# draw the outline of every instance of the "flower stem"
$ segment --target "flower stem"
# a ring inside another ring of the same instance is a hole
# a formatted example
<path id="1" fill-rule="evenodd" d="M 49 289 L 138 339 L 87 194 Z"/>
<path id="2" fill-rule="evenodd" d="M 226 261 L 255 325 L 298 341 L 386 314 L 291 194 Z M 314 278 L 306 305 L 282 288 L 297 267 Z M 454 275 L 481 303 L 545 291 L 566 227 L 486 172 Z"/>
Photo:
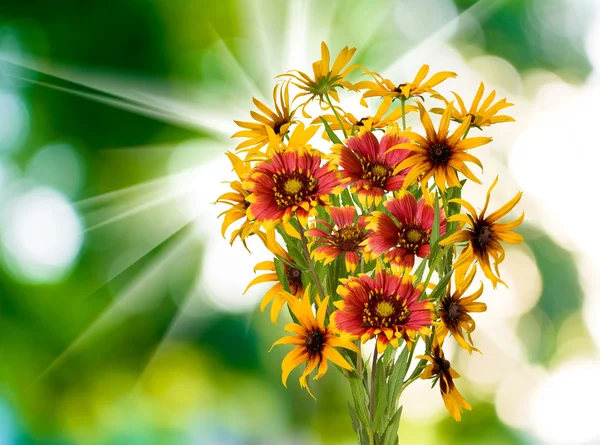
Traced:
<path id="1" fill-rule="evenodd" d="M 336 117 L 344 136 L 346 140 L 348 137 L 347 133 L 344 126 L 341 118 L 335 108 L 328 94 L 325 94 L 325 97 L 333 112 Z"/>
<path id="2" fill-rule="evenodd" d="M 304 255 L 314 279 L 319 293 L 322 301 L 326 298 L 325 292 L 321 282 L 320 281 L 312 261 L 310 255 L 308 248 L 308 244 L 303 227 L 299 220 L 298 221 L 299 233 L 301 238 Z M 328 310 L 329 313 L 329 307 Z"/>
<path id="3" fill-rule="evenodd" d="M 374 421 L 375 407 L 375 388 L 376 366 L 377 361 L 378 357 L 377 342 L 376 340 L 375 343 L 374 350 L 372 359 L 371 382 L 370 405 L 370 413 L 371 421 Z"/>
<path id="4" fill-rule="evenodd" d="M 406 98 L 405 100 L 402 96 L 400 99 L 401 103 L 402 115 L 402 119 L 403 131 L 407 130 L 406 129 L 406 125 L 405 110 L 405 104 Z"/>

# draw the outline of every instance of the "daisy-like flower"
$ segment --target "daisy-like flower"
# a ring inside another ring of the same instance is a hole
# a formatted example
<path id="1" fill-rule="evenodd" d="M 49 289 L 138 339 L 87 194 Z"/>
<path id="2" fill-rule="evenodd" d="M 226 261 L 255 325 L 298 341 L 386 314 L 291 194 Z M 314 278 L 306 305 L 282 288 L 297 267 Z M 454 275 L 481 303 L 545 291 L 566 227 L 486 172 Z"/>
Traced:
<path id="1" fill-rule="evenodd" d="M 422 198 L 417 202 L 415 197 L 410 193 L 404 190 L 384 204 L 386 209 L 393 216 L 376 210 L 368 219 L 368 228 L 372 231 L 366 242 L 366 252 L 371 252 L 377 256 L 385 254 L 385 260 L 399 265 L 403 267 L 412 268 L 416 256 L 424 258 L 430 254 L 430 240 L 434 218 L 434 210 L 432 205 L 427 203 L 427 199 Z M 446 233 L 446 220 L 444 211 L 440 208 L 440 236 Z"/>
<path id="2" fill-rule="evenodd" d="M 294 99 L 308 97 L 300 106 L 305 117 L 310 118 L 305 109 L 306 105 L 316 97 L 322 102 L 326 97 L 330 97 L 339 102 L 337 88 L 345 88 L 351 90 L 355 90 L 354 86 L 345 79 L 359 65 L 354 65 L 346 66 L 350 61 L 357 48 L 352 48 L 344 47 L 335 60 L 332 67 L 330 69 L 330 55 L 329 50 L 325 42 L 321 42 L 321 60 L 314 62 L 312 66 L 313 72 L 312 78 L 308 75 L 300 71 L 296 70 L 291 71 L 277 77 L 289 77 L 294 85 L 303 90 Z"/>
<path id="3" fill-rule="evenodd" d="M 455 290 L 452 294 L 448 285 L 446 296 L 441 300 L 438 313 L 440 318 L 436 328 L 436 334 L 441 344 L 449 332 L 463 349 L 467 350 L 470 354 L 474 351 L 481 352 L 473 346 L 471 335 L 476 326 L 475 322 L 469 313 L 476 312 L 484 312 L 487 308 L 486 304 L 481 302 L 475 301 L 480 297 L 483 292 L 483 282 L 476 292 L 467 297 L 463 296 L 471 284 L 475 275 L 476 269 L 474 266 L 467 275 L 467 268 L 461 268 L 456 270 L 454 275 L 455 279 Z"/>
<path id="4" fill-rule="evenodd" d="M 427 335 L 431 332 L 429 327 L 432 323 L 433 313 L 433 306 L 431 302 L 419 300 L 423 292 L 423 285 L 413 285 L 413 277 L 407 274 L 400 276 L 396 273 L 386 273 L 378 264 L 374 278 L 365 274 L 341 280 L 342 284 L 336 289 L 342 300 L 333 303 L 338 309 L 332 314 L 331 319 L 337 330 L 359 337 L 363 343 L 372 338 L 377 336 L 377 351 L 382 354 L 390 343 L 394 347 L 398 347 L 399 338 L 403 338 L 411 349 L 416 339 L 416 333 Z"/>
<path id="5" fill-rule="evenodd" d="M 420 69 L 411 83 L 407 82 L 396 85 L 390 80 L 384 78 L 376 72 L 366 72 L 373 77 L 373 81 L 362 81 L 355 84 L 355 87 L 361 90 L 368 90 L 363 93 L 363 97 L 373 97 L 375 96 L 396 98 L 406 100 L 414 96 L 419 96 L 425 93 L 433 94 L 437 94 L 432 88 L 449 78 L 455 78 L 457 75 L 453 72 L 445 71 L 437 73 L 424 82 L 425 78 L 429 71 L 429 66 L 425 64 Z"/>
<path id="6" fill-rule="evenodd" d="M 393 110 L 387 115 L 392 103 L 392 98 L 384 98 L 374 116 L 366 116 L 358 119 L 351 113 L 340 112 L 340 116 L 344 129 L 347 134 L 353 134 L 353 132 L 363 132 L 381 129 L 385 129 L 391 126 L 397 121 L 402 118 L 402 108 L 398 107 Z M 327 122 L 332 130 L 342 130 L 336 116 L 332 114 L 322 116 Z M 417 107 L 412 105 L 405 105 L 405 115 L 410 112 L 417 111 Z M 312 123 L 321 123 L 321 117 L 317 117 Z M 326 131 L 323 131 L 323 138 L 329 140 L 328 136 Z"/>
<path id="7" fill-rule="evenodd" d="M 352 370 L 352 365 L 348 363 L 336 349 L 340 347 L 359 353 L 358 348 L 351 342 L 351 337 L 346 334 L 337 335 L 329 325 L 325 327 L 325 320 L 329 297 L 325 298 L 318 306 L 317 313 L 315 317 L 307 290 L 302 298 L 298 300 L 290 296 L 289 306 L 299 323 L 291 323 L 286 326 L 285 330 L 295 335 L 284 337 L 275 342 L 273 346 L 284 344 L 296 345 L 294 349 L 286 355 L 282 363 L 282 383 L 287 387 L 287 379 L 292 370 L 306 361 L 306 366 L 299 380 L 301 388 L 306 388 L 310 395 L 314 397 L 308 386 L 308 377 L 317 368 L 317 373 L 314 377 L 315 381 L 326 373 L 328 366 L 328 360 L 345 369 Z"/>
<path id="8" fill-rule="evenodd" d="M 433 377 L 439 381 L 440 390 L 445 406 L 448 411 L 456 421 L 460 421 L 461 417 L 462 409 L 471 410 L 471 407 L 458 390 L 455 385 L 453 380 L 461 376 L 451 367 L 451 363 L 445 358 L 441 345 L 434 339 L 431 355 L 420 355 L 415 358 L 427 360 L 430 364 L 426 366 L 421 375 L 421 379 L 429 379 Z"/>
<path id="9" fill-rule="evenodd" d="M 454 199 L 449 201 L 458 203 L 467 210 L 468 214 L 460 214 L 449 217 L 447 221 L 457 221 L 471 226 L 459 231 L 439 242 L 444 245 L 467 241 L 468 245 L 461 253 L 454 266 L 456 268 L 467 267 L 472 263 L 477 261 L 485 275 L 492 283 L 495 289 L 498 282 L 507 286 L 499 277 L 498 265 L 504 260 L 505 253 L 500 241 L 512 244 L 520 244 L 523 240 L 522 236 L 512 231 L 524 221 L 524 212 L 515 221 L 504 223 L 496 222 L 509 213 L 521 199 L 522 192 L 517 193 L 510 201 L 486 217 L 485 213 L 488 206 L 491 193 L 498 180 L 497 176 L 487 193 L 484 207 L 478 215 L 473 206 L 463 199 Z M 490 262 L 490 257 L 494 258 L 494 272 L 492 268 Z"/>
<path id="10" fill-rule="evenodd" d="M 344 254 L 347 272 L 354 272 L 359 262 L 359 254 L 365 249 L 361 245 L 368 235 L 366 228 L 366 222 L 363 216 L 357 217 L 356 209 L 352 206 L 345 206 L 340 208 L 334 207 L 330 207 L 330 215 L 334 223 L 335 228 L 331 226 L 328 222 L 319 219 L 315 221 L 315 226 L 307 231 L 307 235 L 314 238 L 313 243 L 318 246 L 312 251 L 312 255 L 315 260 L 324 262 L 324 264 L 329 264 L 340 256 Z M 316 226 L 316 222 L 328 228 L 328 232 Z"/>
<path id="11" fill-rule="evenodd" d="M 235 172 L 240 180 L 232 181 L 230 184 L 232 191 L 219 196 L 215 203 L 223 203 L 232 207 L 218 215 L 220 217 L 224 215 L 224 219 L 222 225 L 222 235 L 225 236 L 225 233 L 229 226 L 240 219 L 245 219 L 240 227 L 232 232 L 229 244 L 233 244 L 234 240 L 239 237 L 247 250 L 246 238 L 259 230 L 260 225 L 253 220 L 247 218 L 247 210 L 250 204 L 246 199 L 250 193 L 243 187 L 242 183 L 248 176 L 251 169 L 249 165 L 231 152 L 226 152 Z"/>
<path id="12" fill-rule="evenodd" d="M 254 269 L 255 274 L 258 271 L 266 271 L 266 273 L 255 278 L 250 282 L 244 292 L 244 294 L 254 285 L 265 282 L 276 282 L 267 292 L 262 299 L 259 310 L 264 311 L 267 305 L 272 302 L 270 315 L 272 323 L 276 323 L 279 314 L 285 303 L 289 301 L 289 294 L 285 292 L 284 285 L 279 281 L 274 261 L 264 261 L 257 264 Z M 288 285 L 290 292 L 298 299 L 302 297 L 304 290 L 302 279 L 302 271 L 298 268 L 292 266 L 282 261 L 285 272 Z M 265 235 L 261 233 L 264 242 L 275 254 L 281 257 L 291 264 L 295 264 L 293 260 L 283 248 L 275 241 L 268 244 L 265 239 Z"/>
<path id="13" fill-rule="evenodd" d="M 461 108 L 458 111 L 450 102 L 440 95 L 432 96 L 445 102 L 446 106 L 452 109 L 451 119 L 461 123 L 465 120 L 470 120 L 470 127 L 482 127 L 489 126 L 496 123 L 509 122 L 515 122 L 513 118 L 507 115 L 496 115 L 500 110 L 515 105 L 507 102 L 505 98 L 493 104 L 496 94 L 495 90 L 490 93 L 480 106 L 480 102 L 484 93 L 484 85 L 482 81 L 470 107 L 468 111 L 463 100 L 458 94 L 452 92 Z M 439 114 L 443 114 L 446 109 L 440 108 L 432 108 L 431 112 Z"/>
<path id="14" fill-rule="evenodd" d="M 253 98 L 254 104 L 262 114 L 252 111 L 250 113 L 255 122 L 234 121 L 242 130 L 235 133 L 231 138 L 246 138 L 246 140 L 240 143 L 236 148 L 237 151 L 254 151 L 259 150 L 270 141 L 267 127 L 271 129 L 276 136 L 281 140 L 288 131 L 292 123 L 294 122 L 293 117 L 294 111 L 290 109 L 290 104 L 288 91 L 289 83 L 284 85 L 275 85 L 273 92 L 273 99 L 275 111 L 272 110 L 260 100 Z"/>
<path id="15" fill-rule="evenodd" d="M 488 137 L 477 137 L 461 139 L 469 128 L 470 123 L 466 119 L 450 136 L 448 132 L 452 108 L 448 106 L 442 116 L 438 132 L 434 128 L 430 117 L 421 103 L 418 103 L 421 121 L 426 131 L 426 138 L 412 131 L 407 131 L 403 134 L 416 143 L 400 144 L 392 149 L 414 150 L 415 155 L 405 160 L 396 169 L 412 168 L 405 179 L 405 185 L 409 186 L 418 181 L 424 184 L 433 176 L 437 185 L 443 193 L 446 189 L 446 183 L 450 186 L 461 186 L 456 173 L 458 170 L 469 179 L 477 183 L 481 183 L 474 175 L 464 162 L 471 162 L 483 169 L 479 160 L 465 151 L 489 143 L 492 139 Z"/>
<path id="16" fill-rule="evenodd" d="M 274 226 L 281 221 L 287 223 L 295 214 L 303 226 L 307 225 L 309 215 L 316 214 L 316 205 L 328 206 L 328 194 L 338 192 L 340 181 L 337 172 L 330 169 L 329 163 L 321 164 L 321 157 L 317 154 L 311 154 L 301 146 L 300 148 L 274 154 L 271 160 L 260 163 L 251 173 L 248 180 L 244 185 L 252 193 L 246 198 L 250 205 L 248 209 L 248 215 L 269 228 Z"/>
<path id="17" fill-rule="evenodd" d="M 342 177 L 352 184 L 351 189 L 353 193 L 357 193 L 360 202 L 364 207 L 377 206 L 382 201 L 386 192 L 400 190 L 404 184 L 404 180 L 407 174 L 407 170 L 397 168 L 401 163 L 414 154 L 409 150 L 399 150 L 388 151 L 392 147 L 406 143 L 410 141 L 399 132 L 397 124 L 393 124 L 384 135 L 380 142 L 372 132 L 368 131 L 348 139 L 345 145 L 339 145 L 331 148 L 338 156 Z"/>

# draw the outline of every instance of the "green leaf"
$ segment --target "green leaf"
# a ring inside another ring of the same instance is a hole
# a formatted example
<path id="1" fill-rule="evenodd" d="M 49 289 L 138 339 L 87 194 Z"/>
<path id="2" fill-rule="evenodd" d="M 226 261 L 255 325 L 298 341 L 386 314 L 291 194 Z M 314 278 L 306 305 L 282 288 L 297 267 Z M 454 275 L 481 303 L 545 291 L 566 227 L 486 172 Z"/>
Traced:
<path id="1" fill-rule="evenodd" d="M 445 295 L 446 288 L 452 276 L 453 271 L 452 269 L 444 275 L 440 280 L 430 295 L 429 298 L 433 300 L 437 300 Z"/>
<path id="2" fill-rule="evenodd" d="M 401 416 L 402 410 L 402 405 L 396 411 L 390 420 L 384 432 L 383 438 L 382 445 L 396 445 L 398 442 L 398 434 L 399 424 Z"/>
<path id="3" fill-rule="evenodd" d="M 349 378 L 354 405 L 358 418 L 362 424 L 366 426 L 370 429 L 370 421 L 369 414 L 367 410 L 367 394 L 364 386 L 361 379 L 356 373 L 352 373 Z"/>
<path id="4" fill-rule="evenodd" d="M 424 273 L 425 267 L 428 261 L 424 260 L 423 259 L 415 271 L 415 275 L 416 275 L 418 279 L 418 283 L 422 282 L 423 275 Z"/>
<path id="5" fill-rule="evenodd" d="M 327 134 L 330 140 L 335 144 L 342 144 L 342 142 L 331 128 L 326 120 L 321 116 L 320 118 L 323 124 Z"/>
<path id="6" fill-rule="evenodd" d="M 341 194 L 341 196 L 342 204 L 346 206 L 350 206 L 354 207 L 355 205 L 351 197 L 349 190 L 346 187 Z"/>
<path id="7" fill-rule="evenodd" d="M 369 445 L 369 438 L 364 426 L 361 423 L 358 418 L 355 410 L 350 402 L 348 402 L 348 406 L 352 424 L 353 429 L 358 436 L 360 445 Z"/>
<path id="8" fill-rule="evenodd" d="M 379 360 L 376 366 L 375 387 L 375 401 L 374 424 L 374 428 L 376 432 L 383 432 L 385 425 L 385 413 L 387 405 L 388 393 L 388 388 L 386 384 L 385 367 L 383 360 Z"/>
<path id="9" fill-rule="evenodd" d="M 284 289 L 286 292 L 290 292 L 289 284 L 287 279 L 287 275 L 285 269 L 285 267 L 281 261 L 277 258 L 275 258 L 274 261 L 277 276 Z"/>
<path id="10" fill-rule="evenodd" d="M 436 256 L 438 252 L 439 248 L 438 241 L 440 237 L 440 221 L 439 196 L 437 191 L 434 198 L 433 208 L 434 212 L 434 218 L 430 240 L 430 246 L 431 246 L 429 258 L 429 267 L 432 267 L 433 260 Z"/>
<path id="11" fill-rule="evenodd" d="M 404 379 L 408 370 L 410 363 L 408 362 L 409 352 L 408 347 L 405 346 L 397 359 L 393 368 L 392 374 L 388 382 L 389 391 L 391 396 L 388 401 L 388 412 L 392 412 L 396 408 L 396 404 L 404 383 Z"/>

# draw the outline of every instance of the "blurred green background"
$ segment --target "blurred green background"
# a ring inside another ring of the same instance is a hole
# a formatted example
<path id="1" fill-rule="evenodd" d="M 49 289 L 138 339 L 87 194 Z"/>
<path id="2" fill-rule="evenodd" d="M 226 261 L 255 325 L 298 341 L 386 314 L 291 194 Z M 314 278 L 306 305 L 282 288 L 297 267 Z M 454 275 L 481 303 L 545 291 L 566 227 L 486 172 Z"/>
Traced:
<path id="1" fill-rule="evenodd" d="M 445 411 L 438 391 L 418 382 L 405 393 L 400 444 L 600 444 L 600 425 L 597 420 L 600 330 L 599 253 L 592 227 L 597 206 L 585 191 L 595 189 L 597 145 L 594 137 L 600 86 L 600 7 L 594 0 L 410 0 L 336 1 L 266 0 L 176 1 L 22 2 L 8 0 L 1 5 L 0 28 L 0 444 L 347 444 L 355 442 L 347 411 L 348 390 L 342 377 L 333 371 L 315 386 L 316 404 L 291 378 L 288 390 L 280 384 L 280 364 L 286 348 L 266 352 L 283 331 L 284 318 L 274 327 L 256 306 L 268 286 L 241 294 L 253 275 L 251 267 L 269 256 L 254 243 L 252 256 L 221 238 L 214 200 L 233 177 L 223 152 L 235 148 L 233 119 L 247 119 L 252 95 L 268 100 L 274 76 L 292 68 L 307 70 L 318 57 L 320 40 L 325 40 L 335 55 L 344 45 L 357 46 L 357 61 L 393 79 L 409 80 L 423 63 L 460 74 L 449 87 L 471 98 L 480 80 L 518 106 L 511 109 L 518 122 L 493 127 L 494 147 L 480 151 L 485 166 L 484 184 L 501 174 L 493 206 L 505 202 L 519 189 L 525 191 L 525 245 L 511 248 L 501 271 L 511 289 L 485 290 L 488 312 L 478 317 L 474 342 L 485 354 L 470 357 L 463 351 L 448 352 L 462 377 L 457 384 L 474 409 L 456 424 Z M 464 191 L 481 203 L 483 186 Z"/>

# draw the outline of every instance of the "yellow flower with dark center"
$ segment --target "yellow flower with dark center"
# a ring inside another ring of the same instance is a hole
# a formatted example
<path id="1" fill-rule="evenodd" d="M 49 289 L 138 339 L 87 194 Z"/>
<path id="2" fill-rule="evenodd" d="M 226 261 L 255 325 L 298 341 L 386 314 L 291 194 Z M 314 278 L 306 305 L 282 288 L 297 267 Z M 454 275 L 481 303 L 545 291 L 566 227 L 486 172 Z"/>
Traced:
<path id="1" fill-rule="evenodd" d="M 467 297 L 462 297 L 471 284 L 475 275 L 476 269 L 474 266 L 467 275 L 467 268 L 460 268 L 455 271 L 455 290 L 452 294 L 449 285 L 445 297 L 441 300 L 438 313 L 441 320 L 436 323 L 436 334 L 441 344 L 449 332 L 463 349 L 467 350 L 470 354 L 474 351 L 481 352 L 473 346 L 471 335 L 476 326 L 475 322 L 469 313 L 474 312 L 484 312 L 487 308 L 485 303 L 475 301 L 480 297 L 483 292 L 483 282 L 476 292 Z"/>
<path id="2" fill-rule="evenodd" d="M 445 358 L 441 345 L 434 339 L 431 355 L 420 355 L 415 358 L 427 360 L 430 364 L 426 366 L 421 375 L 421 379 L 429 379 L 434 377 L 439 384 L 440 390 L 445 406 L 448 411 L 456 421 L 460 421 L 461 417 L 462 409 L 471 410 L 471 407 L 458 390 L 455 385 L 453 380 L 461 376 L 451 367 L 451 363 Z"/>
<path id="3" fill-rule="evenodd" d="M 454 265 L 456 269 L 467 267 L 476 260 L 487 278 L 491 281 L 494 287 L 499 283 L 506 285 L 499 277 L 498 265 L 504 260 L 505 256 L 504 250 L 500 243 L 520 244 L 523 240 L 522 236 L 511 231 L 521 224 L 524 219 L 524 212 L 516 220 L 506 223 L 496 222 L 509 213 L 521 199 L 522 192 L 517 193 L 514 198 L 497 210 L 486 217 L 485 213 L 488 206 L 491 193 L 499 178 L 496 178 L 487 193 L 484 207 L 478 215 L 473 206 L 463 199 L 453 199 L 448 202 L 456 202 L 466 209 L 468 214 L 453 215 L 447 220 L 463 223 L 469 227 L 458 231 L 447 238 L 440 241 L 440 245 L 449 245 L 455 243 L 467 241 L 468 245 L 461 253 Z M 494 258 L 494 272 L 492 268 L 490 262 L 490 257 Z"/>
<path id="4" fill-rule="evenodd" d="M 396 84 L 389 80 L 374 72 L 366 72 L 373 77 L 373 81 L 362 81 L 355 84 L 355 87 L 362 90 L 367 90 L 363 95 L 364 98 L 377 96 L 402 99 L 406 100 L 414 96 L 419 96 L 425 93 L 434 94 L 438 94 L 432 89 L 446 79 L 456 77 L 456 73 L 447 71 L 436 73 L 424 82 L 425 78 L 429 71 L 429 66 L 425 64 L 420 69 L 412 82 L 407 82 Z"/>
<path id="5" fill-rule="evenodd" d="M 337 91 L 338 88 L 345 88 L 351 90 L 356 90 L 352 84 L 344 79 L 359 65 L 354 65 L 346 66 L 350 61 L 357 48 L 352 48 L 344 47 L 335 60 L 332 67 L 330 69 L 330 55 L 329 50 L 324 41 L 321 45 L 321 60 L 313 63 L 313 78 L 297 69 L 277 77 L 287 77 L 291 79 L 292 84 L 303 90 L 294 99 L 308 97 L 300 106 L 305 117 L 310 118 L 305 108 L 314 98 L 318 98 L 321 102 L 328 96 L 339 102 L 339 97 Z"/>
<path id="6" fill-rule="evenodd" d="M 411 131 L 405 131 L 402 135 L 415 142 L 399 144 L 389 150 L 408 149 L 416 153 L 405 160 L 395 170 L 400 171 L 407 168 L 411 168 L 404 181 L 405 188 L 418 181 L 425 185 L 433 175 L 436 184 L 441 191 L 445 193 L 446 185 L 460 187 L 457 171 L 476 183 L 480 183 L 464 162 L 471 162 L 483 169 L 482 165 L 477 158 L 465 151 L 488 143 L 493 139 L 489 137 L 477 137 L 462 139 L 469 128 L 469 121 L 464 121 L 450 136 L 448 131 L 452 109 L 448 106 L 443 114 L 437 133 L 433 126 L 430 116 L 420 102 L 418 102 L 421 120 L 426 132 L 426 137 Z"/>
<path id="7" fill-rule="evenodd" d="M 466 120 L 470 120 L 470 126 L 478 128 L 493 125 L 491 124 L 506 122 L 515 122 L 513 118 L 507 115 L 496 115 L 500 110 L 515 105 L 507 102 L 505 98 L 493 104 L 496 94 L 496 90 L 492 91 L 480 106 L 480 102 L 483 97 L 484 91 L 484 85 L 482 81 L 468 111 L 461 97 L 452 91 L 460 107 L 460 111 L 456 109 L 453 104 L 440 95 L 432 96 L 445 102 L 446 107 L 450 106 L 452 110 L 451 118 L 456 121 L 461 123 Z M 430 111 L 437 114 L 443 114 L 445 109 L 441 108 L 432 108 Z"/>
<path id="8" fill-rule="evenodd" d="M 359 353 L 358 348 L 352 342 L 352 337 L 343 333 L 338 336 L 330 325 L 325 326 L 325 321 L 329 297 L 325 298 L 318 306 L 315 318 L 307 289 L 300 301 L 286 292 L 290 309 L 299 322 L 286 325 L 285 330 L 296 335 L 284 337 L 275 342 L 273 346 L 283 344 L 295 345 L 294 349 L 286 355 L 282 363 L 282 383 L 287 387 L 287 379 L 292 370 L 306 361 L 306 366 L 299 380 L 301 388 L 306 388 L 310 395 L 314 397 L 308 386 L 308 377 L 317 368 L 317 373 L 313 379 L 318 379 L 324 375 L 328 368 L 328 360 L 345 369 L 352 370 L 353 368 L 336 349 L 340 347 Z"/>
<path id="9" fill-rule="evenodd" d="M 273 93 L 274 111 L 258 99 L 253 98 L 254 104 L 262 114 L 252 111 L 250 113 L 255 122 L 251 122 L 235 121 L 236 125 L 244 129 L 234 134 L 231 138 L 248 138 L 237 146 L 236 151 L 257 151 L 269 142 L 269 135 L 267 127 L 271 129 L 276 136 L 281 140 L 285 134 L 287 134 L 292 123 L 294 122 L 293 117 L 294 111 L 290 109 L 289 92 L 288 94 L 289 85 L 287 82 L 285 86 L 277 84 L 274 88 Z"/>

